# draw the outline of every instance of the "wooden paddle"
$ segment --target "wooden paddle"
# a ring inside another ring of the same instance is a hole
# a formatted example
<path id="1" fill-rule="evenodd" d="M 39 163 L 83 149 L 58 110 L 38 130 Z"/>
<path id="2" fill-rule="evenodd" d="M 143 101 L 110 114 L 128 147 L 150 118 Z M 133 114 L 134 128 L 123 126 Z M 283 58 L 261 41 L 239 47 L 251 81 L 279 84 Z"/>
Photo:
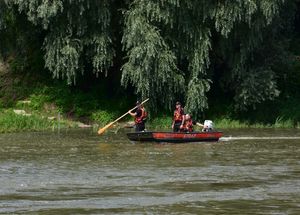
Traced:
<path id="1" fill-rule="evenodd" d="M 115 123 L 124 117 L 130 112 L 137 108 L 137 106 L 136 106 L 130 110 L 117 119 L 112 122 L 111 122 L 105 126 L 101 128 L 98 130 L 98 134 L 101 135 L 110 127 Z M 141 103 L 141 105 L 145 103 L 149 100 L 149 98 L 147 99 Z"/>

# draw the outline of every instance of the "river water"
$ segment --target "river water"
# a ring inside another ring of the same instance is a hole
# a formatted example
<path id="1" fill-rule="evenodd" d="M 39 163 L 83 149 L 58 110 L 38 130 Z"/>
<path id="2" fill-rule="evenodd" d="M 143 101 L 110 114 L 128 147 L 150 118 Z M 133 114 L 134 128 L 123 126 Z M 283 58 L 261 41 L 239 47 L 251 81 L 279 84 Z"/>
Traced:
<path id="1" fill-rule="evenodd" d="M 98 136 L 90 130 L 80 130 L 43 133 L 0 134 L 0 214 L 159 214 L 300 214 L 300 147 L 299 130 L 257 130 L 229 130 L 224 132 L 225 138 L 216 143 L 169 144 L 133 143 L 127 140 L 124 130 L 117 133 L 109 132 L 102 136 Z"/>

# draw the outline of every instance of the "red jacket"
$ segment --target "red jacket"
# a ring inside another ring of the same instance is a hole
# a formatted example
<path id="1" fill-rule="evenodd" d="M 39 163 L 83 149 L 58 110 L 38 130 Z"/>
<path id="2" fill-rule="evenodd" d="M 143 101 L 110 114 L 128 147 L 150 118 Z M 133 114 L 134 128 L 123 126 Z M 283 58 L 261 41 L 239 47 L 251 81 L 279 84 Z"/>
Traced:
<path id="1" fill-rule="evenodd" d="M 183 131 L 188 132 L 193 132 L 193 125 L 195 124 L 192 119 L 188 119 L 190 120 L 185 120 L 183 127 Z"/>
<path id="2" fill-rule="evenodd" d="M 143 123 L 144 121 L 147 117 L 147 113 L 145 109 L 146 108 L 140 108 L 136 110 L 135 123 L 138 124 Z"/>
<path id="3" fill-rule="evenodd" d="M 184 112 L 182 108 L 178 109 L 177 108 L 174 112 L 174 116 L 173 119 L 175 122 L 179 122 L 180 120 L 180 123 L 183 119 Z"/>

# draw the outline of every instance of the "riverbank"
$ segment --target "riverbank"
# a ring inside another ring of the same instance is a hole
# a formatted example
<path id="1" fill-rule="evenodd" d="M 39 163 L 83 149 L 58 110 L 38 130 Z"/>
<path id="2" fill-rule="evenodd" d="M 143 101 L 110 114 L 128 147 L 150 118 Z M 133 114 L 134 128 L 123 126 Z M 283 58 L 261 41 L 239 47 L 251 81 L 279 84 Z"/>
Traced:
<path id="1" fill-rule="evenodd" d="M 90 118 L 84 119 L 90 123 L 81 122 L 74 118 L 67 118 L 65 114 L 54 112 L 50 114 L 45 112 L 23 110 L 9 109 L 1 109 L 0 116 L 0 133 L 20 132 L 27 131 L 55 131 L 60 129 L 83 128 L 94 128 L 95 132 L 100 127 L 113 120 L 105 111 L 101 111 L 104 116 L 99 116 L 100 112 L 93 113 L 92 116 L 98 115 L 98 120 L 94 120 Z M 299 122 L 296 126 L 292 120 L 283 120 L 279 118 L 272 124 L 268 124 L 256 123 L 252 124 L 248 122 L 243 122 L 226 118 L 213 120 L 217 129 L 226 129 L 249 128 L 300 128 Z M 168 116 L 157 117 L 148 121 L 147 124 L 147 128 L 155 130 L 168 129 L 171 127 L 172 118 Z M 133 126 L 133 121 L 129 118 L 126 119 L 115 125 L 116 129 L 120 129 Z M 198 131 L 200 128 L 196 128 Z"/>
<path id="2" fill-rule="evenodd" d="M 214 123 L 215 127 L 219 129 L 227 129 L 248 128 L 300 128 L 300 123 L 289 119 L 286 120 L 281 117 L 277 118 L 274 123 L 252 123 L 248 121 L 243 121 L 231 119 L 227 118 L 219 118 L 211 119 Z M 149 127 L 156 129 L 163 129 L 170 128 L 172 120 L 172 118 L 170 117 L 159 117 L 149 122 Z M 199 122 L 202 123 L 204 122 Z"/>
<path id="3" fill-rule="evenodd" d="M 98 128 L 105 125 L 119 117 L 134 105 L 136 97 L 129 93 L 121 90 L 117 93 L 111 93 L 111 87 L 102 83 L 98 83 L 88 87 L 84 86 L 77 87 L 73 86 L 69 86 L 64 82 L 60 80 L 54 80 L 45 73 L 38 73 L 33 76 L 29 73 L 13 72 L 2 65 L 0 69 L 0 133 L 30 131 L 40 131 L 73 128 L 82 128 L 93 127 L 96 133 Z M 199 122 L 203 123 L 204 119 L 209 119 L 213 121 L 217 129 L 245 128 L 300 128 L 300 102 L 295 98 L 288 101 L 279 103 L 273 106 L 280 109 L 270 113 L 269 109 L 263 108 L 237 116 L 236 114 L 226 101 L 221 101 L 217 104 L 211 105 L 204 118 Z M 156 130 L 165 129 L 170 129 L 172 121 L 172 113 L 162 109 L 159 116 L 151 113 L 147 124 L 147 128 Z M 132 126 L 132 118 L 129 116 L 124 118 L 121 122 L 115 125 L 116 129 Z M 276 118 L 276 115 L 285 116 Z"/>
<path id="4" fill-rule="evenodd" d="M 79 122 L 74 121 L 65 119 L 58 116 L 56 117 L 52 117 L 44 115 L 37 113 L 27 113 L 23 110 L 1 109 L 0 118 L 0 133 L 22 132 L 25 131 L 42 131 L 51 130 L 53 131 L 61 129 L 72 128 L 76 128 L 80 126 Z"/>

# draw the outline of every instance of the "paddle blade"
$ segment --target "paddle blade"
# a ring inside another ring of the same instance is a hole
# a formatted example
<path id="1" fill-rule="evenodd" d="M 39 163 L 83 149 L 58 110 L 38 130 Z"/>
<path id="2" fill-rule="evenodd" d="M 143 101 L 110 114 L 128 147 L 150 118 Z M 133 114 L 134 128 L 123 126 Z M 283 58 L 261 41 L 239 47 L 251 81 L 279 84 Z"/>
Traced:
<path id="1" fill-rule="evenodd" d="M 101 135 L 114 123 L 110 123 L 104 127 L 99 129 L 98 132 L 99 135 Z"/>

